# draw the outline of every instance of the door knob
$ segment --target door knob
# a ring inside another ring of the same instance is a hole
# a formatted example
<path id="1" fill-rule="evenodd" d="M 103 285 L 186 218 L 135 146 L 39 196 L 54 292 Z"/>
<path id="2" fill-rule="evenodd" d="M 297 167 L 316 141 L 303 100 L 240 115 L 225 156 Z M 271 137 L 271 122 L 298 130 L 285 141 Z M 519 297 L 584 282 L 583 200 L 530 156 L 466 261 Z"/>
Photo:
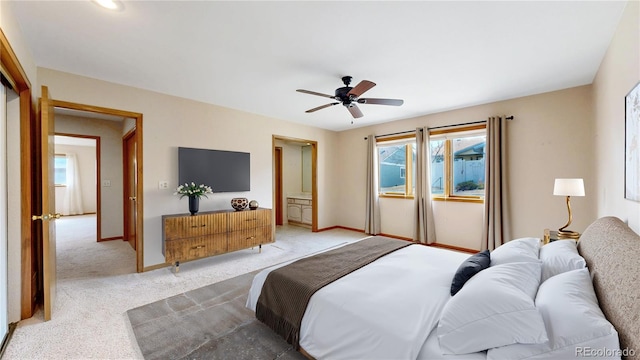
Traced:
<path id="1" fill-rule="evenodd" d="M 32 220 L 41 220 L 58 219 L 62 217 L 63 216 L 59 213 L 55 213 L 56 214 L 33 215 L 32 217 Z"/>
<path id="2" fill-rule="evenodd" d="M 136 197 L 135 196 L 131 196 L 130 195 L 129 200 L 136 201 Z"/>

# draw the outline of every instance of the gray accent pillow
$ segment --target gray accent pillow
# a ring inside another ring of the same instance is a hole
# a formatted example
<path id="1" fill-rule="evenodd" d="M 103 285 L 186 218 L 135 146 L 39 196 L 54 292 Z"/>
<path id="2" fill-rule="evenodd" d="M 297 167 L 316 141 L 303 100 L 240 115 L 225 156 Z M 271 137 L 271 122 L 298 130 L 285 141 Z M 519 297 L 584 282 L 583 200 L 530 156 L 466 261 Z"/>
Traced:
<path id="1" fill-rule="evenodd" d="M 452 297 L 460 290 L 469 279 L 479 272 L 489 267 L 491 262 L 489 250 L 485 250 L 471 256 L 460 265 L 455 274 L 452 281 L 450 293 Z"/>

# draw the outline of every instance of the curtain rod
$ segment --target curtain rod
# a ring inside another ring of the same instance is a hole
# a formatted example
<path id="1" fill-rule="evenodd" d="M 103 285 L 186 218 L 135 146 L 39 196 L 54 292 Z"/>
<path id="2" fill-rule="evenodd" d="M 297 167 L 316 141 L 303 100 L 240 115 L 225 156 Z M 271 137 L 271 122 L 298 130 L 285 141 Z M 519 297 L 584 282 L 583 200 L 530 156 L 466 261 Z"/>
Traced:
<path id="1" fill-rule="evenodd" d="M 482 120 L 480 121 L 470 122 L 457 124 L 445 125 L 433 127 L 429 127 L 428 129 L 430 130 L 444 128 L 461 126 L 477 124 L 486 123 L 486 120 Z M 514 116 L 509 116 L 504 119 L 508 120 L 513 120 L 514 118 Z"/>
<path id="2" fill-rule="evenodd" d="M 470 122 L 464 123 L 447 125 L 432 127 L 428 127 L 428 131 L 429 130 L 444 128 L 453 127 L 469 125 L 477 124 L 486 123 L 486 119 L 481 121 Z M 415 132 L 417 130 L 410 130 L 408 131 L 398 132 L 394 133 L 379 135 L 374 136 L 374 138 L 385 137 L 389 136 L 398 135 Z M 508 120 L 513 120 L 515 116 L 509 116 L 504 119 Z M 368 139 L 368 137 L 364 137 L 364 141 Z M 422 129 L 419 130 L 422 131 Z"/>
<path id="3" fill-rule="evenodd" d="M 405 131 L 393 133 L 386 134 L 380 135 L 375 135 L 374 138 L 384 137 L 396 135 L 400 135 L 404 134 L 413 133 L 417 131 L 415 130 L 408 130 L 410 131 Z M 368 138 L 369 137 L 364 137 L 364 140 L 367 140 Z M 422 131 L 422 129 L 419 130 Z"/>

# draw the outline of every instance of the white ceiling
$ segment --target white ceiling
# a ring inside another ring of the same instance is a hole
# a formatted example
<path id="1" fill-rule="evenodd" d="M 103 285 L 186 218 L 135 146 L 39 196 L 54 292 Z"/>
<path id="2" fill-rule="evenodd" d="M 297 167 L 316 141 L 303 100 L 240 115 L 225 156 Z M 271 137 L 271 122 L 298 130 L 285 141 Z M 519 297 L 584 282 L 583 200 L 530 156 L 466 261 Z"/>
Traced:
<path id="1" fill-rule="evenodd" d="M 582 85 L 591 83 L 616 29 L 626 1 L 340 1 L 227 1 L 123 1 L 124 10 L 117 12 L 102 9 L 90 1 L 50 1 L 13 1 L 11 5 L 38 66 L 54 69 L 328 129 L 341 130 Z M 348 111 L 340 105 L 307 114 L 305 110 L 331 102 L 326 98 L 295 92 L 300 88 L 329 94 L 342 85 L 340 78 L 345 75 L 353 76 L 353 86 L 365 78 L 378 84 L 362 97 L 397 98 L 406 100 L 402 107 L 360 104 L 364 117 L 353 121 Z"/>

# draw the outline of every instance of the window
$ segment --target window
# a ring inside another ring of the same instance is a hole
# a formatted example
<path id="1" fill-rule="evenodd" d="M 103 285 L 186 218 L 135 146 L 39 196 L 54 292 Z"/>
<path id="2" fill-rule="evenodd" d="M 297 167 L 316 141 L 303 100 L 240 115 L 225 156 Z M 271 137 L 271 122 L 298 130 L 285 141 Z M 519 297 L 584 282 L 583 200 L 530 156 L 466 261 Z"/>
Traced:
<path id="1" fill-rule="evenodd" d="M 412 197 L 414 193 L 415 187 L 413 179 L 415 178 L 415 156 L 416 150 L 415 135 L 411 135 L 403 137 L 391 139 L 378 140 L 377 146 L 378 150 L 379 176 L 379 194 L 385 196 L 408 197 Z"/>
<path id="2" fill-rule="evenodd" d="M 483 201 L 484 194 L 486 129 L 484 125 L 432 133 L 430 142 L 431 162 L 431 190 L 433 198 L 439 200 Z"/>
<path id="3" fill-rule="evenodd" d="M 56 186 L 66 186 L 66 178 L 67 160 L 66 155 L 62 154 L 56 154 L 54 161 L 54 181 Z"/>

